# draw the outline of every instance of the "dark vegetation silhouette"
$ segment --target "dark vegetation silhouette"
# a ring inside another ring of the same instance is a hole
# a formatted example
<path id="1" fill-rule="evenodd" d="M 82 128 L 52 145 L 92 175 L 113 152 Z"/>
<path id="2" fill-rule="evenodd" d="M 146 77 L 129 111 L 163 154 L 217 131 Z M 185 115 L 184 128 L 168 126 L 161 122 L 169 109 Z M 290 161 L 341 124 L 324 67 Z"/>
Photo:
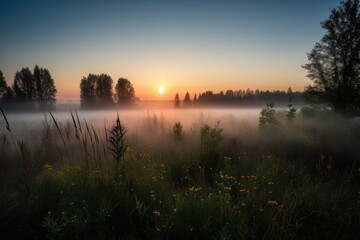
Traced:
<path id="1" fill-rule="evenodd" d="M 133 86 L 131 82 L 127 79 L 123 78 L 119 78 L 117 84 L 115 88 L 115 92 L 117 100 L 117 103 L 121 105 L 126 104 L 130 104 L 134 102 L 136 100 L 134 87 Z"/>
<path id="2" fill-rule="evenodd" d="M 279 126 L 280 122 L 276 119 L 274 106 L 276 106 L 272 103 L 268 103 L 270 104 L 266 104 L 266 108 L 263 108 L 260 113 L 259 122 L 259 128 L 262 130 L 267 130 L 276 128 Z M 291 114 L 294 115 L 293 111 Z"/>
<path id="3" fill-rule="evenodd" d="M 125 165 L 122 160 L 124 156 L 125 150 L 126 152 L 125 139 L 125 135 L 127 131 L 121 122 L 118 114 L 117 113 L 117 117 L 114 125 L 109 131 L 108 129 L 109 134 L 108 138 L 109 146 L 108 148 L 111 153 L 112 157 L 116 160 L 115 179 L 118 180 L 120 176 L 120 178 L 120 180 L 125 181 Z M 119 169 L 120 171 L 120 175 L 119 174 Z"/>
<path id="4" fill-rule="evenodd" d="M 185 95 L 185 97 L 183 103 L 184 101 L 184 105 L 190 105 L 192 102 L 190 98 L 190 94 L 187 92 Z"/>
<path id="5" fill-rule="evenodd" d="M 332 10 L 329 18 L 321 23 L 322 27 L 326 32 L 320 41 L 316 43 L 314 47 L 308 55 L 308 63 L 303 66 L 308 72 L 308 76 L 314 83 L 305 88 L 305 95 L 310 103 L 317 104 L 323 104 L 327 105 L 337 113 L 349 115 L 360 115 L 360 25 L 359 0 L 348 0 L 341 3 L 339 7 Z"/>
<path id="6" fill-rule="evenodd" d="M 41 68 L 36 65 L 33 72 L 27 67 L 20 70 L 15 73 L 14 81 L 12 87 L 7 86 L 5 79 L 1 71 L 0 72 L 0 103 L 4 109 L 9 110 L 38 110 L 43 111 L 52 110 L 55 108 L 57 91 L 55 86 L 54 81 L 49 71 L 45 68 Z"/>
<path id="7" fill-rule="evenodd" d="M 129 80 L 123 78 L 119 78 L 116 85 L 113 91 L 113 80 L 109 75 L 105 74 L 95 75 L 97 74 L 90 74 L 86 77 L 83 77 L 80 84 L 80 100 L 82 109 L 89 109 L 112 108 L 118 105 L 129 105 L 135 102 L 137 99 L 135 96 L 135 92 L 134 88 L 132 84 Z"/>
<path id="8" fill-rule="evenodd" d="M 2 100 L 6 94 L 7 93 L 7 89 L 8 87 L 4 77 L 2 71 L 0 71 L 0 99 Z"/>
<path id="9" fill-rule="evenodd" d="M 83 77 L 80 84 L 80 101 L 82 109 L 105 108 L 113 107 L 114 105 L 113 98 L 112 100 L 113 94 L 112 90 L 113 88 L 113 80 L 109 75 L 105 74 L 95 75 L 97 74 L 90 74 L 86 77 Z"/>
<path id="10" fill-rule="evenodd" d="M 176 93 L 174 100 L 174 106 L 176 107 L 180 107 L 180 98 L 178 93 Z"/>
<path id="11" fill-rule="evenodd" d="M 211 127 L 207 124 L 201 127 L 200 132 L 200 169 L 200 173 L 206 182 L 213 183 L 214 177 L 218 172 L 221 166 L 221 143 L 223 139 L 223 133 L 222 135 L 223 129 L 219 127 L 220 121 L 213 127 Z"/>
<path id="12" fill-rule="evenodd" d="M 175 140 L 178 141 L 182 141 L 184 138 L 184 133 L 182 124 L 180 122 L 176 122 L 173 127 L 172 129 L 172 133 Z"/>
<path id="13" fill-rule="evenodd" d="M 237 106 L 241 107 L 243 106 L 256 107 L 262 106 L 270 102 L 282 107 L 287 106 L 289 102 L 289 99 L 291 99 L 291 104 L 302 105 L 304 104 L 303 97 L 303 93 L 298 91 L 293 92 L 290 86 L 287 91 L 278 91 L 280 90 L 272 91 L 263 91 L 258 89 L 254 91 L 249 89 L 245 90 L 227 90 L 225 93 L 222 91 L 218 93 L 214 93 L 213 91 L 207 91 L 199 94 L 198 97 L 195 93 L 193 100 L 191 101 L 189 92 L 187 92 L 184 99 L 183 104 L 185 106 L 204 106 L 208 105 L 217 106 Z M 180 104 L 179 95 L 176 93 L 175 100 L 175 106 L 179 108 Z"/>

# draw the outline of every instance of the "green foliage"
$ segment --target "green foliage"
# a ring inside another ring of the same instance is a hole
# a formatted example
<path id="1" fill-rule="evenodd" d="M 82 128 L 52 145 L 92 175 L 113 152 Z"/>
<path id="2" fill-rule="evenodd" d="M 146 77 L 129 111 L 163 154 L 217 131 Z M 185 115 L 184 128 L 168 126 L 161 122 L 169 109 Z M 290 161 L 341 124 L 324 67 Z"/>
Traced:
<path id="1" fill-rule="evenodd" d="M 219 122 L 213 127 L 208 126 L 210 125 L 205 124 L 200 130 L 200 144 L 201 144 L 200 148 L 201 153 L 200 166 L 204 172 L 204 176 L 206 181 L 213 182 L 213 176 L 219 168 L 221 163 L 221 143 L 223 139 L 223 134 L 222 136 L 223 129 L 219 127 Z"/>
<path id="2" fill-rule="evenodd" d="M 127 131 L 120 121 L 119 115 L 117 115 L 116 121 L 114 126 L 113 127 L 109 132 L 108 141 L 110 146 L 108 148 L 110 151 L 113 157 L 116 161 L 116 167 L 115 174 L 116 178 L 118 177 L 118 173 L 119 169 L 120 161 L 123 157 L 126 149 L 125 142 L 125 135 Z M 121 171 L 123 182 L 125 179 L 125 168 L 124 164 L 122 164 Z"/>
<path id="3" fill-rule="evenodd" d="M 63 236 L 63 231 L 62 227 L 63 227 L 59 222 L 59 220 L 54 218 L 54 216 L 50 213 L 52 212 L 48 212 L 48 215 L 46 215 L 43 222 L 42 221 L 42 226 L 45 228 L 48 233 L 46 237 L 48 238 L 46 239 L 53 240 L 58 239 Z"/>
<path id="4" fill-rule="evenodd" d="M 182 124 L 180 122 L 176 122 L 173 127 L 173 132 L 172 130 L 174 138 L 174 139 L 178 141 L 182 141 L 184 137 L 184 133 Z"/>
<path id="5" fill-rule="evenodd" d="M 267 129 L 272 129 L 278 127 L 280 123 L 279 122 L 276 118 L 275 115 L 275 111 L 273 102 L 268 104 L 266 104 L 266 108 L 263 108 L 260 113 L 259 121 L 259 125 L 260 129 L 266 130 Z"/>
<path id="6" fill-rule="evenodd" d="M 103 132 L 109 136 L 99 136 L 98 141 L 105 146 L 101 159 L 105 163 L 102 169 L 95 164 L 83 165 L 83 148 L 78 147 L 82 139 L 90 136 L 90 127 L 86 126 L 87 132 L 82 131 L 78 117 L 73 115 L 74 131 L 80 131 L 72 135 L 67 133 L 62 140 L 60 134 L 52 135 L 51 144 L 55 145 L 52 164 L 38 166 L 37 143 L 20 142 L 22 155 L 17 158 L 9 144 L 9 139 L 0 140 L 0 163 L 6 163 L 2 172 L 4 184 L 0 189 L 0 226 L 1 238 L 10 239 L 210 239 L 359 239 L 360 210 L 359 199 L 359 175 L 357 162 L 344 170 L 337 166 L 345 161 L 339 154 L 343 147 L 348 154 L 351 145 L 358 151 L 358 134 L 353 132 L 359 128 L 359 123 L 347 121 L 328 126 L 323 123 L 306 122 L 299 127 L 295 123 L 285 130 L 288 135 L 260 135 L 261 139 L 251 139 L 258 132 L 251 128 L 235 136 L 241 144 L 230 145 L 239 149 L 233 152 L 221 144 L 230 136 L 217 125 L 213 127 L 205 124 L 197 134 L 201 139 L 186 138 L 181 145 L 168 140 L 173 136 L 157 136 L 164 141 L 150 147 L 141 145 L 124 151 L 124 137 L 126 132 L 118 116 L 112 130 Z M 22 158 L 25 166 L 30 162 L 33 176 L 28 179 L 27 188 L 14 188 L 12 182 L 24 173 L 18 163 Z M 112 171 L 119 165 L 117 161 L 106 161 L 110 152 L 126 169 L 126 181 L 119 181 Z M 69 163 L 62 161 L 67 155 L 61 143 L 64 139 L 70 152 L 74 147 L 74 159 Z M 201 144 L 202 168 L 205 172 L 199 171 L 198 157 Z M 330 139 L 336 139 L 335 145 L 339 148 L 327 146 Z M 204 184 L 202 172 L 209 175 L 208 181 Z M 305 163 L 311 161 L 315 165 L 313 170 Z M 215 159 L 218 164 L 212 165 L 207 161 Z M 343 126 L 345 130 L 341 131 L 334 126 Z M 315 160 L 308 156 L 308 152 L 315 155 Z M 236 133 L 232 125 L 231 136 Z M 93 145 L 87 144 L 90 151 Z M 9 124 L 5 118 L 6 129 Z M 108 140 L 109 150 L 105 147 Z M 35 156 L 34 161 L 28 156 Z"/>

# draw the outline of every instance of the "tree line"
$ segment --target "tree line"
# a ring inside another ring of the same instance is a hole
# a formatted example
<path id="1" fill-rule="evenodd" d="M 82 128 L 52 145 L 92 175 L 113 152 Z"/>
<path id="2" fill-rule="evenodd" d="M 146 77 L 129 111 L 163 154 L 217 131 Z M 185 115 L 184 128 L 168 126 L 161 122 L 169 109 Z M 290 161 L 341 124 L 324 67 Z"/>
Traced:
<path id="1" fill-rule="evenodd" d="M 128 105 L 133 103 L 137 99 L 135 95 L 135 91 L 133 86 L 131 82 L 127 79 L 123 78 L 119 78 L 115 87 L 113 87 L 113 80 L 109 75 L 105 74 L 95 75 L 97 74 L 90 74 L 86 77 L 83 77 L 80 84 L 80 103 L 82 109 L 109 108 L 113 107 L 117 104 L 118 105 Z"/>
<path id="2" fill-rule="evenodd" d="M 287 105 L 290 101 L 296 104 L 300 104 L 300 105 L 304 103 L 303 96 L 303 92 L 295 91 L 294 93 L 290 87 L 287 91 L 278 91 L 280 90 L 271 91 L 267 90 L 265 91 L 257 89 L 255 91 L 250 89 L 244 90 L 228 90 L 224 92 L 215 93 L 212 91 L 208 91 L 198 94 L 194 94 L 192 100 L 189 92 L 186 93 L 184 98 L 182 102 L 183 106 L 200 105 L 220 105 L 243 106 L 258 106 L 266 104 L 271 102 L 277 105 Z M 181 103 L 180 97 L 178 93 L 176 93 L 174 100 L 175 107 L 179 107 Z"/>
<path id="3" fill-rule="evenodd" d="M 23 68 L 15 73 L 14 79 L 13 83 L 11 87 L 7 85 L 5 78 L 2 72 L 0 70 L 0 103 L 8 109 L 37 110 L 45 111 L 46 110 L 50 110 L 55 108 L 57 91 L 55 86 L 54 81 L 48 69 L 40 67 L 36 65 L 34 68 L 33 72 L 27 67 Z"/>

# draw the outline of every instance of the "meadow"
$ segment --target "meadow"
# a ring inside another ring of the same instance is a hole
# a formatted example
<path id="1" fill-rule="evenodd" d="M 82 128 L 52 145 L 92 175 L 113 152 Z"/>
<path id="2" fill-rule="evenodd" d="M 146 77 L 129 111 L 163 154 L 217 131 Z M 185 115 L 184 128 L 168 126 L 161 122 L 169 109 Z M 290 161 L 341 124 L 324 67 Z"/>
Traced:
<path id="1" fill-rule="evenodd" d="M 262 114 L 263 118 L 259 125 L 260 109 L 174 109 L 99 111 L 61 111 L 50 113 L 5 113 L 0 119 L 0 239 L 238 239 L 360 239 L 360 165 L 358 159 L 360 155 L 360 120 L 343 118 L 327 111 L 305 107 L 290 118 L 287 109 L 268 110 Z"/>

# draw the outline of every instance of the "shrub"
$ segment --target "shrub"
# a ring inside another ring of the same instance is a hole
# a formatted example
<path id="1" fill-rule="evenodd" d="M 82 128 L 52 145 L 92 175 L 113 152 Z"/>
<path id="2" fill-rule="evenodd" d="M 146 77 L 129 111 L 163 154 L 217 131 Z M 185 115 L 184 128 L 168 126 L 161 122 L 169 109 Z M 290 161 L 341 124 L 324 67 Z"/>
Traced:
<path id="1" fill-rule="evenodd" d="M 276 106 L 272 103 L 268 103 L 270 104 L 266 104 L 266 108 L 263 108 L 260 113 L 259 121 L 259 125 L 260 129 L 270 129 L 278 127 L 280 123 L 279 122 L 276 118 L 275 115 L 275 111 L 274 106 Z"/>
<path id="2" fill-rule="evenodd" d="M 200 131 L 201 143 L 201 155 L 200 166 L 205 175 L 204 175 L 206 182 L 212 182 L 214 173 L 219 169 L 221 156 L 220 155 L 220 144 L 223 138 L 222 131 L 223 133 L 223 129 L 219 127 L 219 121 L 214 127 L 210 127 L 210 126 L 206 124 L 202 127 Z"/>
<path id="3" fill-rule="evenodd" d="M 184 137 L 183 127 L 181 123 L 180 122 L 176 122 L 173 127 L 173 135 L 174 139 L 178 141 L 182 141 Z"/>

